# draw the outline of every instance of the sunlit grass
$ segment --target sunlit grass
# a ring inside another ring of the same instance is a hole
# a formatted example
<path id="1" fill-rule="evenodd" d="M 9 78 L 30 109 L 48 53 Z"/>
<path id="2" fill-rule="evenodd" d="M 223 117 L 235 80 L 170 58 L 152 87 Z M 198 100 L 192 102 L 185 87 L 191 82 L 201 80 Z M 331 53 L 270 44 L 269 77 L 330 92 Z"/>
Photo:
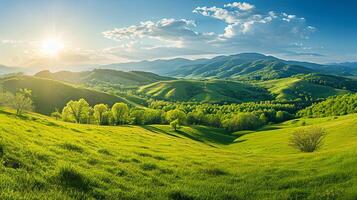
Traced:
<path id="1" fill-rule="evenodd" d="M 4 111 L 0 114 L 0 160 L 0 199 L 68 199 L 72 198 L 115 199 L 282 199 L 353 199 L 357 197 L 357 172 L 355 168 L 357 164 L 357 115 L 350 115 L 336 118 L 301 119 L 263 128 L 259 131 L 242 134 L 237 133 L 233 136 L 220 129 L 214 129 L 201 126 L 184 127 L 175 132 L 167 125 L 107 127 L 103 126 L 70 124 L 58 121 L 32 113 L 23 119 Z M 305 121 L 306 126 L 317 125 L 325 128 L 327 133 L 325 142 L 321 149 L 312 153 L 302 153 L 292 148 L 288 144 L 292 132 L 300 127 L 301 121 Z"/>

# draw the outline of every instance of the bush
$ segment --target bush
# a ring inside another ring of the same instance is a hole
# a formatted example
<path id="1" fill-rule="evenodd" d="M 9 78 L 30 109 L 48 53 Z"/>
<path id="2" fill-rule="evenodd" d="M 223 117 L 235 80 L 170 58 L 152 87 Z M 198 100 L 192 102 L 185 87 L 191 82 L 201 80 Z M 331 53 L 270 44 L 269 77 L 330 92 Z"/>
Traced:
<path id="1" fill-rule="evenodd" d="M 312 152 L 318 149 L 322 146 L 324 137 L 325 135 L 325 130 L 321 128 L 317 127 L 312 127 L 308 128 L 305 128 L 294 131 L 294 132 L 290 140 L 290 146 L 291 146 L 303 152 Z"/>

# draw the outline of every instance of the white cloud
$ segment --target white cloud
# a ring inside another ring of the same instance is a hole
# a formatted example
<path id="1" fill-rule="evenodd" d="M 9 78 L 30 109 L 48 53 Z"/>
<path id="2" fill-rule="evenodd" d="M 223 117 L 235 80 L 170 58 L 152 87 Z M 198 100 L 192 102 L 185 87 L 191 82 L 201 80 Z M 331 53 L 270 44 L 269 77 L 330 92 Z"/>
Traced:
<path id="1" fill-rule="evenodd" d="M 182 43 L 186 41 L 194 41 L 194 40 L 207 38 L 212 34 L 208 33 L 199 33 L 193 30 L 196 26 L 195 22 L 191 20 L 181 19 L 178 20 L 174 19 L 168 19 L 164 18 L 156 22 L 150 21 L 141 22 L 140 24 L 122 28 L 117 28 L 113 30 L 103 32 L 103 35 L 107 38 L 115 40 L 126 43 L 127 45 L 138 39 L 152 39 L 161 41 L 166 43 L 166 46 L 171 46 L 182 47 Z"/>
<path id="2" fill-rule="evenodd" d="M 247 51 L 255 51 L 264 53 L 283 52 L 288 51 L 304 50 L 302 46 L 292 45 L 295 43 L 301 43 L 307 40 L 317 28 L 307 25 L 305 18 L 283 12 L 274 12 L 276 11 L 263 12 L 254 5 L 244 2 L 233 2 L 220 7 L 216 6 L 208 7 L 206 6 L 194 8 L 193 13 L 219 20 L 227 24 L 223 30 L 215 30 L 209 33 L 196 31 L 200 29 L 194 21 L 185 19 L 163 19 L 156 21 L 145 21 L 133 26 L 123 27 L 103 32 L 104 37 L 121 42 L 116 47 L 111 49 L 110 53 L 132 59 L 148 58 L 170 56 L 176 56 L 192 54 L 223 53 L 235 53 Z"/>
<path id="3" fill-rule="evenodd" d="M 267 13 L 263 13 L 256 9 L 253 5 L 243 2 L 235 2 L 233 3 L 224 5 L 224 8 L 214 7 L 198 7 L 193 10 L 193 12 L 204 16 L 211 17 L 223 21 L 228 24 L 221 35 L 220 34 L 221 39 L 228 39 L 234 38 L 241 39 L 249 37 L 254 37 L 266 39 L 267 41 L 275 38 L 275 41 L 297 40 L 307 38 L 311 32 L 315 31 L 315 27 L 307 26 L 304 18 L 300 18 L 295 15 L 284 13 L 278 13 L 271 11 Z"/>
<path id="4" fill-rule="evenodd" d="M 238 8 L 238 9 L 246 11 L 246 10 L 250 10 L 254 8 L 255 6 L 251 4 L 244 2 L 232 2 L 234 3 L 230 3 L 223 6 L 225 7 Z"/>

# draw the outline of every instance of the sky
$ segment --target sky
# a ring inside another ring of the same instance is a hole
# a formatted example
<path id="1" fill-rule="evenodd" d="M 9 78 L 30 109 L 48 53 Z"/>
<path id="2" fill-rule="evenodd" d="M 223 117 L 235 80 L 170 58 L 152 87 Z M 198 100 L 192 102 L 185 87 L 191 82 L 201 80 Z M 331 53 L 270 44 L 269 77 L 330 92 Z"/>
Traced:
<path id="1" fill-rule="evenodd" d="M 194 58 L 209 57 L 247 52 L 256 52 L 276 56 L 283 59 L 307 61 L 321 63 L 357 61 L 357 1 L 347 0 L 257 0 L 235 1 L 224 0 L 218 1 L 190 0 L 73 0 L 0 0 L 0 64 L 10 66 L 33 67 L 56 67 L 96 65 L 153 59 L 179 57 Z"/>

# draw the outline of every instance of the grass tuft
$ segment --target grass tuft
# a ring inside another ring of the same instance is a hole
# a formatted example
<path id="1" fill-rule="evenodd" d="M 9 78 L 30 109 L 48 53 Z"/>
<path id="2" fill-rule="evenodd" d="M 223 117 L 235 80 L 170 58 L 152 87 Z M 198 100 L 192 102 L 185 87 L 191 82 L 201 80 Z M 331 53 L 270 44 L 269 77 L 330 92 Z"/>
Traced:
<path id="1" fill-rule="evenodd" d="M 83 148 L 77 145 L 69 143 L 65 143 L 61 145 L 61 147 L 67 150 L 72 151 L 73 151 L 81 153 L 83 152 Z"/>
<path id="2" fill-rule="evenodd" d="M 65 166 L 61 167 L 58 173 L 58 178 L 62 186 L 67 187 L 73 188 L 85 191 L 89 190 L 90 188 L 89 182 L 85 176 L 80 173 L 75 169 L 72 167 L 68 166 Z"/>

